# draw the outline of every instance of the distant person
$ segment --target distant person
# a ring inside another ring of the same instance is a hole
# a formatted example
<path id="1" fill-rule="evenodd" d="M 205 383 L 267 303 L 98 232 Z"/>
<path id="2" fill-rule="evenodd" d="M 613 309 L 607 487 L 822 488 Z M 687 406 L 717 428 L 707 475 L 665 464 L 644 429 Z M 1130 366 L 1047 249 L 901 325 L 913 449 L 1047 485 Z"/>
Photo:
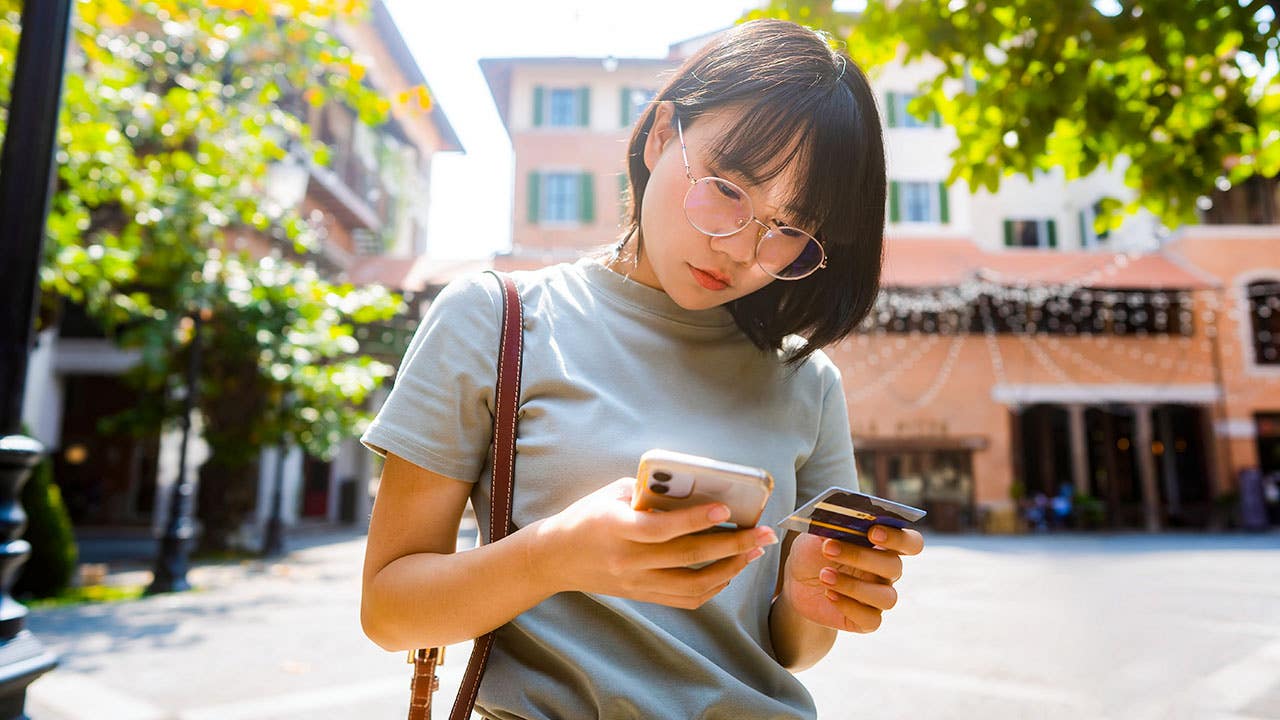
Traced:
<path id="1" fill-rule="evenodd" d="M 1067 527 L 1072 513 L 1072 497 L 1073 489 L 1072 485 L 1062 484 L 1059 489 L 1059 493 L 1050 501 L 1050 509 L 1053 519 L 1052 526 L 1056 529 L 1063 529 Z"/>
<path id="2" fill-rule="evenodd" d="M 1264 500 L 1270 525 L 1280 525 L 1280 470 L 1263 476 L 1262 484 Z"/>
<path id="3" fill-rule="evenodd" d="M 1048 528 L 1048 523 L 1049 501 L 1047 495 L 1041 491 L 1037 491 L 1032 498 L 1027 507 L 1026 513 L 1026 517 L 1029 528 L 1036 532 L 1045 532 Z"/>
<path id="4" fill-rule="evenodd" d="M 501 296 L 494 278 L 479 274 L 458 279 L 441 293 L 416 332 L 387 401 L 361 440 L 387 458 L 369 529 L 361 612 L 365 634 L 387 651 L 447 645 L 499 629 L 476 708 L 487 718 L 814 718 L 815 703 L 795 673 L 826 656 L 839 631 L 872 633 L 896 601 L 903 560 L 924 547 L 919 531 L 891 529 L 870 549 L 805 534 L 778 541 L 771 527 L 828 486 L 858 487 L 847 410 L 838 369 L 820 349 L 852 334 L 874 305 L 881 265 L 886 202 L 885 157 L 875 94 L 857 65 L 823 37 L 794 23 L 762 19 L 729 29 L 673 73 L 638 120 L 625 153 L 631 200 L 622 233 L 596 255 L 515 276 L 527 313 L 512 535 L 455 555 L 456 530 L 469 497 L 488 541 L 491 430 Z M 655 446 L 765 468 L 776 483 L 758 528 L 696 535 L 725 518 L 716 504 L 662 513 L 635 512 L 629 503 L 639 456 Z"/>

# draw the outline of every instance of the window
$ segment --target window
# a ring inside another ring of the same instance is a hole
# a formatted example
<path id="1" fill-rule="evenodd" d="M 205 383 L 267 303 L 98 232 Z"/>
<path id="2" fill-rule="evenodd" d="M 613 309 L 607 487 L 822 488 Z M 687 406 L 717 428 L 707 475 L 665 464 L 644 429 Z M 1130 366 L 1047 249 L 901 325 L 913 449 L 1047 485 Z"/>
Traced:
<path id="1" fill-rule="evenodd" d="M 934 220 L 933 204 L 934 189 L 931 185 L 924 183 L 911 182 L 903 184 L 904 212 L 904 219 L 908 222 L 926 222 Z"/>
<path id="2" fill-rule="evenodd" d="M 578 174 L 551 173 L 545 176 L 546 198 L 542 218 L 548 221 L 578 221 L 578 192 L 580 184 Z"/>
<path id="3" fill-rule="evenodd" d="M 1004 223 L 1004 243 L 1006 247 L 1043 248 L 1057 248 L 1056 229 L 1056 222 L 1051 219 L 1006 219 Z"/>
<path id="4" fill-rule="evenodd" d="M 1280 366 L 1280 277 L 1251 282 L 1247 287 L 1250 312 L 1254 359 L 1257 365 Z"/>
<path id="5" fill-rule="evenodd" d="M 594 221 L 594 179 L 590 173 L 568 172 L 534 172 L 528 175 L 528 219 L 530 223 L 590 223 Z"/>
<path id="6" fill-rule="evenodd" d="M 588 87 L 574 88 L 545 88 L 538 86 L 534 88 L 533 109 L 533 127 L 589 127 L 590 92 Z"/>
<path id="7" fill-rule="evenodd" d="M 887 126 L 893 128 L 897 127 L 910 128 L 941 127 L 941 122 L 939 114 L 934 112 L 925 120 L 921 120 L 907 110 L 908 103 L 920 96 L 916 93 L 886 92 L 885 108 Z"/>
<path id="8" fill-rule="evenodd" d="M 928 223 L 949 223 L 948 190 L 945 184 L 938 182 L 916 181 L 893 181 L 890 185 L 889 209 L 891 222 Z"/>
<path id="9" fill-rule="evenodd" d="M 564 89 L 553 89 L 550 94 L 549 125 L 558 127 L 571 126 L 577 124 L 578 109 L 577 104 L 577 93 L 572 90 Z"/>
<path id="10" fill-rule="evenodd" d="M 621 123 L 623 127 L 629 127 L 636 121 L 657 93 L 653 90 L 624 87 L 621 92 Z"/>
<path id="11" fill-rule="evenodd" d="M 1079 214 L 1081 241 L 1081 247 L 1087 248 L 1096 247 L 1106 242 L 1109 237 L 1109 229 L 1099 233 L 1095 230 L 1095 221 L 1102 212 L 1102 200 L 1097 200 L 1091 206 L 1081 210 Z"/>

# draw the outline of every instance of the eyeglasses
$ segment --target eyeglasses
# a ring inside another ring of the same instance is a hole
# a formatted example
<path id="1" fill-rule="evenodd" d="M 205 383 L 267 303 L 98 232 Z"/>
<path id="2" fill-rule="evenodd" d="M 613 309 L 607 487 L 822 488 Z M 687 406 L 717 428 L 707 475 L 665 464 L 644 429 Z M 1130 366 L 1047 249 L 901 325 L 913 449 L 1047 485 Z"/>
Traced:
<path id="1" fill-rule="evenodd" d="M 684 208 L 687 219 L 694 228 L 710 236 L 725 237 L 738 233 L 751 222 L 755 222 L 764 231 L 759 236 L 753 252 L 757 265 L 769 275 L 782 280 L 799 280 L 826 266 L 825 250 L 821 242 L 805 231 L 786 225 L 767 224 L 756 218 L 750 196 L 739 186 L 725 179 L 712 176 L 695 179 L 692 174 L 680 120 L 677 115 L 677 126 L 686 173 L 692 185 L 684 197 Z"/>

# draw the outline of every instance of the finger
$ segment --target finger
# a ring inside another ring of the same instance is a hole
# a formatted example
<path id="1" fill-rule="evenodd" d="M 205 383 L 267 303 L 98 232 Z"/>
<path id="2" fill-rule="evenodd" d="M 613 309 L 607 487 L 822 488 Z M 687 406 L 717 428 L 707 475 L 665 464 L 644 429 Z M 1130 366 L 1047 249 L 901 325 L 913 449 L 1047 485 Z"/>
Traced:
<path id="1" fill-rule="evenodd" d="M 616 493 L 617 498 L 624 501 L 629 505 L 633 502 L 635 478 L 624 477 L 620 478 L 610 485 L 610 492 Z"/>
<path id="2" fill-rule="evenodd" d="M 664 512 L 634 511 L 627 518 L 628 531 L 624 531 L 624 536 L 637 542 L 658 543 L 666 542 L 681 536 L 707 529 L 727 520 L 730 513 L 729 508 L 722 503 L 711 503 L 698 505 Z"/>
<path id="3" fill-rule="evenodd" d="M 834 604 L 844 617 L 844 630 L 859 633 L 870 633 L 878 629 L 882 620 L 882 611 L 840 594 L 832 590 L 826 590 L 826 598 Z"/>
<path id="4" fill-rule="evenodd" d="M 822 545 L 823 555 L 851 570 L 862 570 L 891 582 L 895 582 L 902 577 L 902 561 L 900 556 L 893 551 L 867 548 L 827 538 Z"/>
<path id="5" fill-rule="evenodd" d="M 718 560 L 747 552 L 758 547 L 764 547 L 777 543 L 778 539 L 773 529 L 767 526 L 734 531 L 685 535 L 653 547 L 654 551 L 646 559 L 653 568 L 678 568 Z"/>
<path id="6" fill-rule="evenodd" d="M 915 530 L 895 528 L 877 525 L 872 528 L 868 537 L 880 547 L 897 552 L 902 555 L 918 555 L 923 549 L 924 543 L 922 534 Z"/>
<path id="7" fill-rule="evenodd" d="M 654 586 L 664 588 L 664 592 L 690 597 L 696 597 L 704 594 L 710 589 L 726 583 L 741 572 L 747 565 L 763 556 L 765 552 L 762 547 L 717 561 L 700 568 L 669 568 L 653 572 Z"/>
<path id="8" fill-rule="evenodd" d="M 700 595 L 690 596 L 665 593 L 649 593 L 633 598 L 638 600 L 684 609 L 695 609 L 699 608 L 728 586 L 729 582 L 724 582 L 712 588 Z"/>
<path id="9" fill-rule="evenodd" d="M 836 571 L 834 568 L 825 568 L 819 573 L 819 578 L 825 587 L 842 595 L 883 611 L 891 610 L 896 604 L 898 597 L 896 589 L 891 585 L 859 579 Z"/>

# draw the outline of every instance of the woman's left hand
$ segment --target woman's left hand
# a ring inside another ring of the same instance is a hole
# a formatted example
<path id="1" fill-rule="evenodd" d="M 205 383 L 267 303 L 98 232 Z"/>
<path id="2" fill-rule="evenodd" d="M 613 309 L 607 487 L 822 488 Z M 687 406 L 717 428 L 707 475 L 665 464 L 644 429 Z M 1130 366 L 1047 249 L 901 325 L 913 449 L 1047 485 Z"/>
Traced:
<path id="1" fill-rule="evenodd" d="M 918 555 L 923 548 L 923 536 L 915 530 L 873 526 L 871 536 L 877 547 L 869 548 L 805 533 L 798 536 L 790 547 L 781 594 L 798 614 L 815 623 L 840 630 L 862 633 L 874 632 L 880 626 L 882 613 L 894 607 L 898 598 L 894 584 L 903 574 L 902 555 Z M 884 538 L 879 540 L 878 531 L 884 531 Z"/>

